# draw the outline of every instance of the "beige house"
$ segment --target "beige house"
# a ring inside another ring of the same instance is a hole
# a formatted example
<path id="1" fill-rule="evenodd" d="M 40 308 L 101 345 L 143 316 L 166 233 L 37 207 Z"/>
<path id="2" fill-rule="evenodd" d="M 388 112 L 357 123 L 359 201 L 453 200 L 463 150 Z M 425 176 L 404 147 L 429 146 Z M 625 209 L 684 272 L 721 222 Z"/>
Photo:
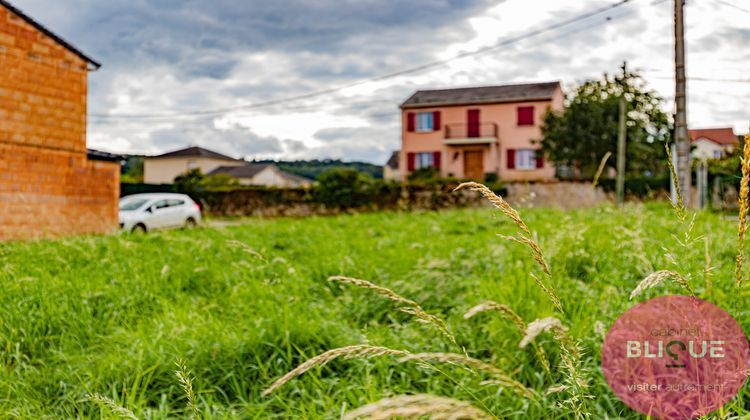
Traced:
<path id="1" fill-rule="evenodd" d="M 295 188 L 308 187 L 312 185 L 312 181 L 306 178 L 299 176 L 280 170 L 276 165 L 268 163 L 263 164 L 259 163 L 246 163 L 245 165 L 239 166 L 221 166 L 208 173 L 209 175 L 224 174 L 228 175 L 238 180 L 241 185 L 252 185 L 287 188 Z"/>
<path id="2" fill-rule="evenodd" d="M 399 171 L 399 159 L 400 151 L 394 151 L 387 162 L 383 167 L 383 179 L 387 181 L 401 181 L 401 175 Z"/>
<path id="3" fill-rule="evenodd" d="M 166 184 L 173 183 L 175 178 L 180 175 L 184 174 L 193 169 L 200 169 L 202 173 L 207 174 L 220 167 L 243 166 L 247 164 L 245 161 L 227 156 L 201 147 L 190 147 L 158 155 L 144 158 L 144 182 L 150 184 Z"/>

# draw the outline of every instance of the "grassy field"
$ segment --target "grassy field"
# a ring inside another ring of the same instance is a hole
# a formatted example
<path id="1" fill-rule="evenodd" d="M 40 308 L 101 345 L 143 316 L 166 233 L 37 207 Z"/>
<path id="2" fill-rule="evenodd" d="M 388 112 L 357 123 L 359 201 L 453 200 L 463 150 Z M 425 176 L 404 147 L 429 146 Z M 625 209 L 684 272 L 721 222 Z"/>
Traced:
<path id="1" fill-rule="evenodd" d="M 81 238 L 0 245 L 0 361 L 0 417 L 40 418 L 105 417 L 115 414 L 86 399 L 89 394 L 101 393 L 144 419 L 190 416 L 187 400 L 175 373 L 175 360 L 182 359 L 194 378 L 197 408 L 205 418 L 257 418 L 274 417 L 336 418 L 346 411 L 388 396 L 406 393 L 427 393 L 465 400 L 502 418 L 573 418 L 567 392 L 545 395 L 545 390 L 564 381 L 559 348 L 549 333 L 536 339 L 551 361 L 552 373 L 546 373 L 532 348 L 519 349 L 520 332 L 495 312 L 464 320 L 462 315 L 473 306 L 488 299 L 511 306 L 526 322 L 556 314 L 550 302 L 528 274 L 540 271 L 525 247 L 496 236 L 516 233 L 515 225 L 491 209 L 434 212 L 382 213 L 306 219 L 249 220 L 245 225 L 148 234 Z M 734 292 L 734 263 L 737 245 L 736 222 L 712 213 L 697 214 L 693 237 L 705 235 L 709 240 L 711 290 L 706 290 L 704 239 L 682 244 L 684 228 L 667 204 L 628 205 L 623 211 L 608 207 L 568 212 L 540 209 L 520 210 L 552 268 L 553 283 L 567 312 L 563 321 L 583 348 L 583 374 L 593 397 L 586 408 L 593 418 L 640 418 L 609 392 L 598 364 L 603 332 L 625 309 L 653 295 L 683 292 L 673 284 L 660 285 L 630 302 L 629 293 L 647 274 L 660 269 L 676 270 L 687 277 L 697 294 L 730 310 L 747 331 L 750 325 L 746 294 Z M 534 402 L 516 395 L 510 389 L 481 385 L 481 374 L 449 363 L 436 370 L 390 356 L 361 360 L 337 360 L 289 382 L 266 398 L 259 394 L 277 378 L 308 358 L 332 348 L 365 343 L 416 352 L 456 352 L 456 347 L 434 329 L 395 309 L 395 304 L 366 290 L 326 281 L 333 274 L 372 280 L 420 303 L 426 311 L 446 318 L 449 328 L 469 356 L 488 361 L 543 396 Z M 750 414 L 748 386 L 726 409 L 741 416 Z"/>

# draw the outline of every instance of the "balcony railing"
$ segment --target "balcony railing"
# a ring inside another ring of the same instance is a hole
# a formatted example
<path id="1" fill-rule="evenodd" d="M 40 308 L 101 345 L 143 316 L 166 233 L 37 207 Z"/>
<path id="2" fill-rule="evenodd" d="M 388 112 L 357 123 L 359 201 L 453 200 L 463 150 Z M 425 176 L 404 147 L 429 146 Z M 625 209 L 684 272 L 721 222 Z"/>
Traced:
<path id="1" fill-rule="evenodd" d="M 496 123 L 488 122 L 483 122 L 481 123 L 457 124 L 449 124 L 445 125 L 445 139 L 460 139 L 483 138 L 498 138 L 498 128 Z"/>

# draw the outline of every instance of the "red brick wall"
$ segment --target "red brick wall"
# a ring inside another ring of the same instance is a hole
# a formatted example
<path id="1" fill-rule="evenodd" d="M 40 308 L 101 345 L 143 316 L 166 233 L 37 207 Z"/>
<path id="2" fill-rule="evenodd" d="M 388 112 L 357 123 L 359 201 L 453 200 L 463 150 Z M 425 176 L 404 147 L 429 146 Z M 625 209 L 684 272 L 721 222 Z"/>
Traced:
<path id="1" fill-rule="evenodd" d="M 110 231 L 117 228 L 117 198 L 119 194 L 119 165 L 110 162 L 88 161 L 86 157 L 86 119 L 87 63 L 0 5 L 0 240 L 51 236 L 66 234 Z"/>

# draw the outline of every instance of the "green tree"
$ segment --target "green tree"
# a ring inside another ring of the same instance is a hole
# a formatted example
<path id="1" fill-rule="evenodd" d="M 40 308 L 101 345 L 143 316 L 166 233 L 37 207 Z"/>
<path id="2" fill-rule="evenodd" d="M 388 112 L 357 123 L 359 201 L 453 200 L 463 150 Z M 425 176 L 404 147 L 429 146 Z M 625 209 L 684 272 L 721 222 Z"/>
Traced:
<path id="1" fill-rule="evenodd" d="M 174 183 L 177 191 L 183 192 L 189 194 L 207 190 L 211 190 L 232 189 L 240 186 L 239 181 L 227 174 L 204 175 L 200 169 L 192 169 L 187 172 L 175 178 Z"/>
<path id="2" fill-rule="evenodd" d="M 558 165 L 570 168 L 573 177 L 588 179 L 592 178 L 603 156 L 609 151 L 614 155 L 607 163 L 608 167 L 615 168 L 619 114 L 619 99 L 624 96 L 627 102 L 627 132 L 626 171 L 629 176 L 663 176 L 667 172 L 665 145 L 670 139 L 672 126 L 670 116 L 662 110 L 663 99 L 654 91 L 647 89 L 644 79 L 636 72 L 617 76 L 604 75 L 603 79 L 586 81 L 576 89 L 575 93 L 568 97 L 562 114 L 550 111 L 546 114 L 542 128 L 541 146 L 545 154 Z"/>
<path id="3" fill-rule="evenodd" d="M 353 169 L 339 168 L 334 168 L 324 172 L 319 176 L 314 191 L 314 198 L 319 202 L 330 208 L 352 208 L 361 206 L 368 203 L 368 191 L 370 190 L 373 179 L 368 175 Z"/>

